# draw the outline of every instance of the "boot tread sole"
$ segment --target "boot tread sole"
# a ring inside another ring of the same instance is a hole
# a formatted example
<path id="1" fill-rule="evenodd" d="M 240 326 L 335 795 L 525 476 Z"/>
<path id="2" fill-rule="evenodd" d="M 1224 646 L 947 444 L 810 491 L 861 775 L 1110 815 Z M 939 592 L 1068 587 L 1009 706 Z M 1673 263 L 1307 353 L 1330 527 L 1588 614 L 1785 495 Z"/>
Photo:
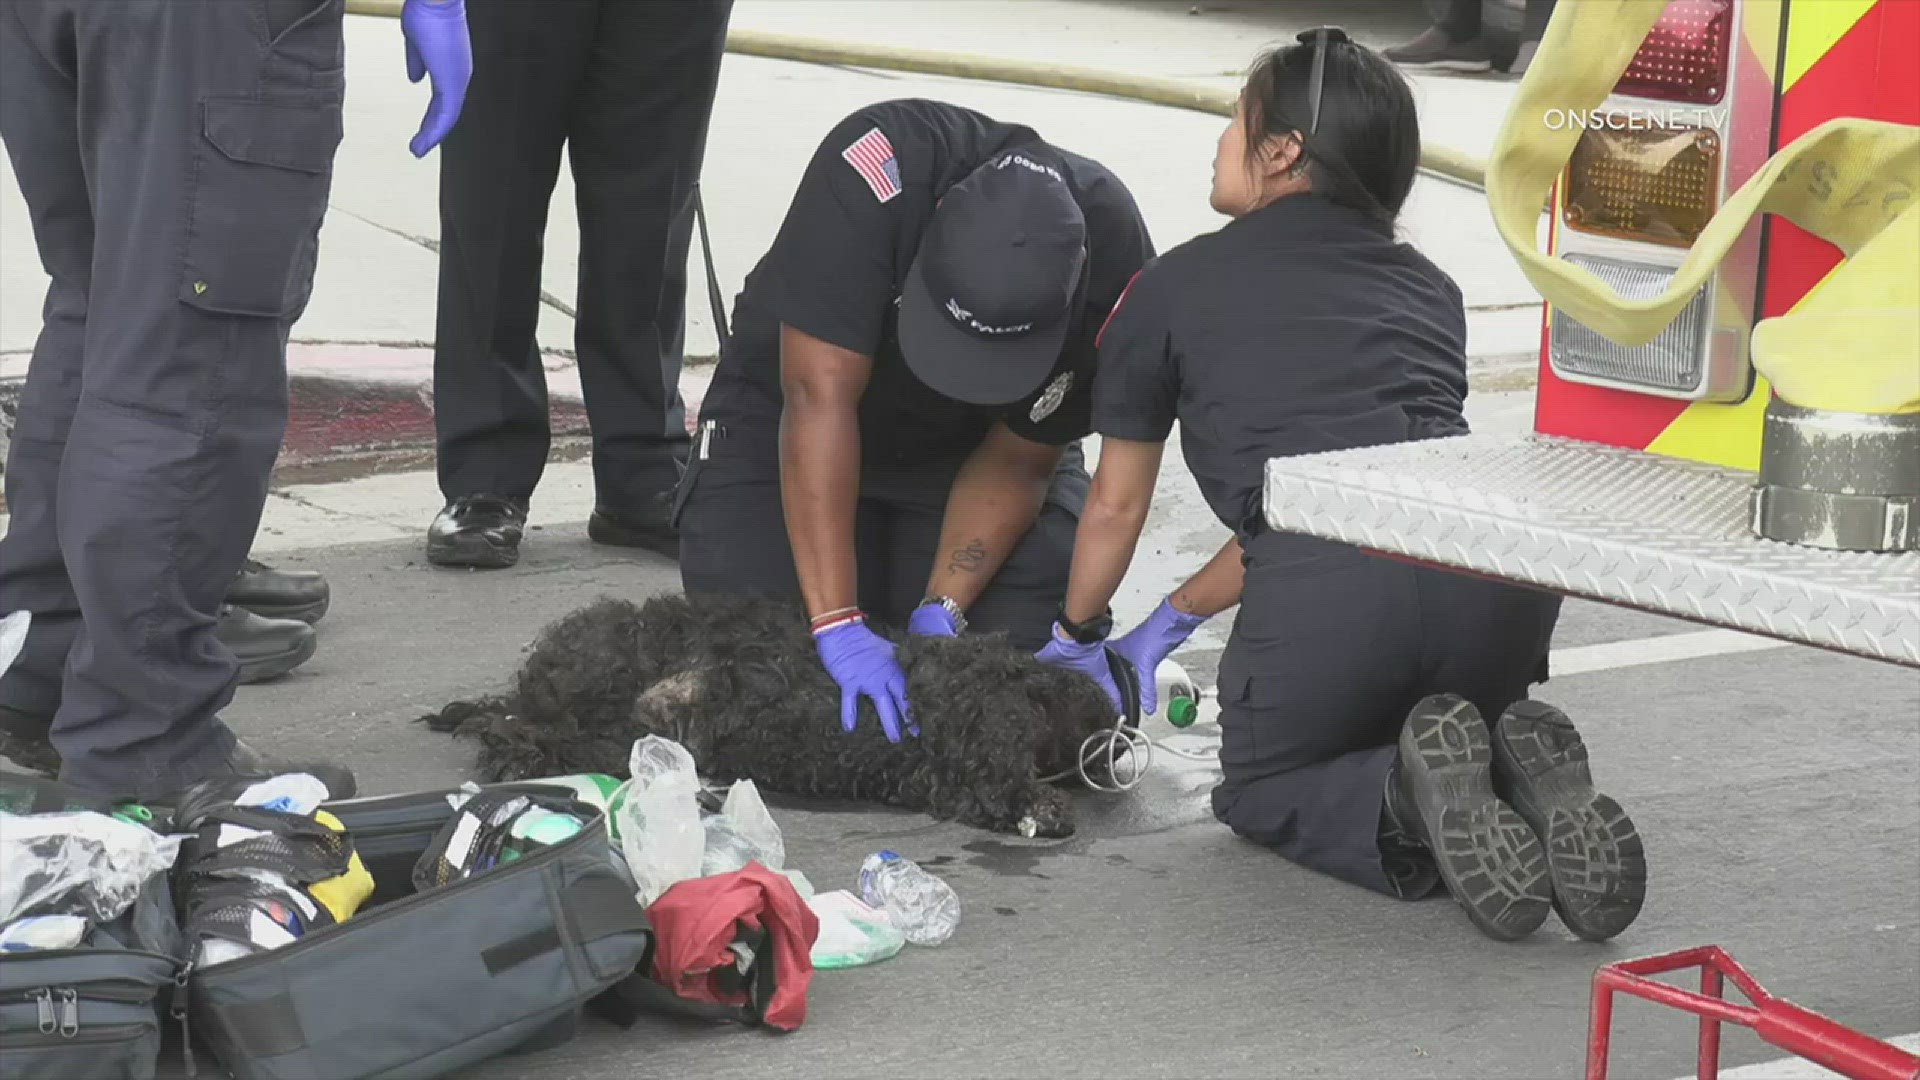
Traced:
<path id="1" fill-rule="evenodd" d="M 1451 695 L 1428 699 L 1414 710 L 1400 736 L 1401 767 L 1410 785 L 1418 813 L 1431 838 L 1430 847 L 1443 881 L 1477 927 L 1499 941 L 1519 940 L 1542 925 L 1552 910 L 1547 858 L 1539 838 L 1520 816 L 1496 797 L 1491 778 L 1491 742 L 1485 723 L 1471 704 Z"/>
<path id="2" fill-rule="evenodd" d="M 1556 912 L 1568 929 L 1583 939 L 1602 942 L 1619 934 L 1636 920 L 1644 904 L 1647 882 L 1644 844 L 1632 820 L 1615 800 L 1597 791 L 1592 782 L 1587 749 L 1571 721 L 1554 707 L 1530 701 L 1514 705 L 1499 722 L 1494 751 L 1503 776 L 1507 800 L 1545 842 Z"/>

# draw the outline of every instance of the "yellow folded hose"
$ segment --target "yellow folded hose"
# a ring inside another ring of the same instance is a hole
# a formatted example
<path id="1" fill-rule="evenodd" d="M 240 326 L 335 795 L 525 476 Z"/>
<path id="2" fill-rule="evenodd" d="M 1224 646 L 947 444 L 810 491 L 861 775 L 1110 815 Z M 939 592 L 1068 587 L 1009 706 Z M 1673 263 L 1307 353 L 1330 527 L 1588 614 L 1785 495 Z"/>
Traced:
<path id="1" fill-rule="evenodd" d="M 824 65 L 886 70 L 1081 92 L 1225 116 L 1233 115 L 1236 92 L 1197 85 L 1181 80 L 1132 75 L 1069 65 L 1048 64 L 977 55 L 852 43 L 736 28 L 729 31 L 725 51 L 736 54 Z M 1485 163 L 1459 151 L 1439 146 L 1422 146 L 1421 170 L 1477 189 L 1484 186 Z M 349 14 L 398 18 L 402 0 L 347 0 L 346 10 Z"/>
<path id="2" fill-rule="evenodd" d="M 1694 243 L 1664 295 L 1645 299 L 1624 299 L 1591 272 L 1536 250 L 1538 212 L 1582 136 L 1578 125 L 1548 125 L 1549 112 L 1593 109 L 1603 103 L 1666 6 L 1665 0 L 1562 0 L 1510 107 L 1488 164 L 1486 186 L 1497 228 L 1528 278 L 1547 301 L 1607 338 L 1625 346 L 1645 344 L 1659 335 L 1689 302 L 1756 214 L 1774 213 L 1835 244 L 1848 258 L 1789 314 L 1757 323 L 1752 338 L 1752 363 L 1784 401 L 1808 408 L 1885 415 L 1920 411 L 1920 204 L 1920 128 L 1855 118 L 1831 119 L 1783 148 L 1722 205 Z"/>

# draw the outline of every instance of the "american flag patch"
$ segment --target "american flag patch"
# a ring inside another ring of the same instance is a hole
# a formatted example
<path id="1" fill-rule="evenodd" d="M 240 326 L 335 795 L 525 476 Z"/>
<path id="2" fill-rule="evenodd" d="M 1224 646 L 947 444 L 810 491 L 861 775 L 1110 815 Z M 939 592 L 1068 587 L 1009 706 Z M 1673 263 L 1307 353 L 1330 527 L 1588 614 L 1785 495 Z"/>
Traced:
<path id="1" fill-rule="evenodd" d="M 845 149 L 841 155 L 860 175 L 880 202 L 885 203 L 902 192 L 899 168 L 893 147 L 883 131 L 875 127 Z"/>

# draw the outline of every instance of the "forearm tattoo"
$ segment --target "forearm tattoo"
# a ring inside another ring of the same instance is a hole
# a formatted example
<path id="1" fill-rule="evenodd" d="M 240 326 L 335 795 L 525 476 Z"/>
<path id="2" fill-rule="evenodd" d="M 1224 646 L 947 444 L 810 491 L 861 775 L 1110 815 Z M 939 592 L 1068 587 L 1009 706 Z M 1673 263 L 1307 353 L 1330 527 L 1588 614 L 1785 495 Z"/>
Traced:
<path id="1" fill-rule="evenodd" d="M 982 540 L 975 538 L 964 548 L 957 549 L 952 553 L 947 568 L 949 572 L 974 573 L 980 569 L 987 559 L 987 552 Z"/>

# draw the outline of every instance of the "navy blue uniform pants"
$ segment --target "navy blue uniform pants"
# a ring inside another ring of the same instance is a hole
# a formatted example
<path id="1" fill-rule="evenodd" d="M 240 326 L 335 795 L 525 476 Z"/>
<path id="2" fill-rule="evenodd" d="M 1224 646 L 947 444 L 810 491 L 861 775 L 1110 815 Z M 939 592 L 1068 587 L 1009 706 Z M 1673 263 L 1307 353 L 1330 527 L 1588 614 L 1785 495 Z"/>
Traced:
<path id="1" fill-rule="evenodd" d="M 1476 705 L 1489 725 L 1546 676 L 1546 660 L 1561 601 L 1554 595 L 1373 557 L 1349 547 L 1293 534 L 1265 533 L 1246 545 L 1244 596 L 1219 671 L 1222 782 L 1211 796 L 1215 816 L 1240 834 L 1301 865 L 1388 895 L 1416 898 L 1432 888 L 1433 875 L 1424 874 L 1425 888 L 1407 889 L 1408 875 L 1389 872 L 1379 844 L 1383 797 L 1400 730 L 1413 706 L 1430 693 L 1455 693 Z"/>
<path id="2" fill-rule="evenodd" d="M 54 716 L 51 732 L 68 782 L 112 794 L 153 795 L 202 776 L 230 752 L 233 736 L 215 717 L 233 696 L 238 664 L 216 637 L 216 613 L 254 538 L 287 417 L 285 342 L 308 298 L 342 119 L 344 83 L 343 0 L 5 0 L 0 5 L 0 132 L 30 213 L 42 266 L 51 278 L 4 477 L 12 526 L 0 544 L 0 609 L 34 613 L 27 649 L 0 683 L 0 705 Z"/>
<path id="3" fill-rule="evenodd" d="M 799 601 L 801 594 L 784 518 L 779 477 L 777 417 L 703 419 L 675 505 L 682 543 L 681 570 L 685 593 L 762 596 Z M 944 460 L 868 464 L 862 476 L 855 525 L 859 604 L 876 623 L 901 629 L 922 600 L 939 551 L 947 499 L 961 459 L 949 454 Z M 967 614 L 970 632 L 1006 632 L 1013 646 L 1035 652 L 1045 644 L 1065 595 L 1076 531 L 1088 481 L 1078 444 L 1067 450 L 1041 515 Z"/>
<path id="4" fill-rule="evenodd" d="M 440 487 L 448 499 L 481 494 L 530 499 L 542 474 L 550 446 L 548 399 L 538 343 L 544 236 L 564 145 L 574 174 L 580 239 L 574 347 L 593 441 L 592 459 L 598 503 L 610 509 L 642 512 L 675 487 L 687 447 L 685 407 L 679 392 L 693 203 L 702 163 L 732 0 L 467 0 L 476 67 L 460 122 L 441 149 L 441 240 L 434 385 Z"/>

